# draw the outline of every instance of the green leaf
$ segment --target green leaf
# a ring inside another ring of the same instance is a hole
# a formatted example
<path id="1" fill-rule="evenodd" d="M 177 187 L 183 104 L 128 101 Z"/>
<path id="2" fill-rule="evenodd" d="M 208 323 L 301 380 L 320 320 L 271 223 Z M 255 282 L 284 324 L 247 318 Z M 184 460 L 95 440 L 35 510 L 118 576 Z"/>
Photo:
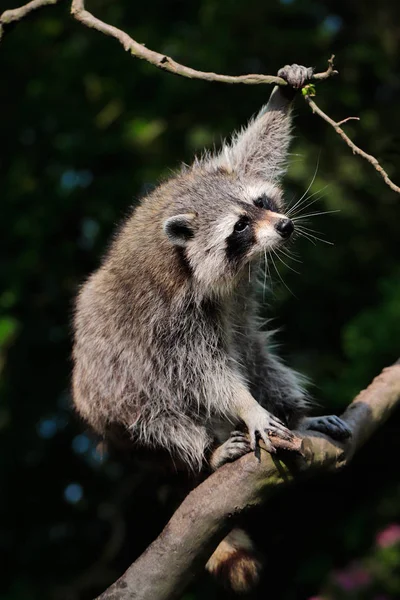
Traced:
<path id="1" fill-rule="evenodd" d="M 302 88 L 301 91 L 303 96 L 309 96 L 311 97 L 316 96 L 316 89 L 314 84 L 308 84 Z"/>

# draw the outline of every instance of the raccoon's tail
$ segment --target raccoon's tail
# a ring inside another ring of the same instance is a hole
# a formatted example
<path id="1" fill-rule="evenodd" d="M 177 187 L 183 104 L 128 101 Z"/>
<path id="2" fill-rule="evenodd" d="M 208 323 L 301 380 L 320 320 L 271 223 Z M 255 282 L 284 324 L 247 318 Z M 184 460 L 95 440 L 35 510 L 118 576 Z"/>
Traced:
<path id="1" fill-rule="evenodd" d="M 211 574 L 215 576 L 227 587 L 239 594 L 248 592 L 258 583 L 262 567 L 262 563 L 256 555 L 253 544 L 246 532 L 240 529 L 235 528 L 222 540 L 206 564 L 206 568 Z"/>

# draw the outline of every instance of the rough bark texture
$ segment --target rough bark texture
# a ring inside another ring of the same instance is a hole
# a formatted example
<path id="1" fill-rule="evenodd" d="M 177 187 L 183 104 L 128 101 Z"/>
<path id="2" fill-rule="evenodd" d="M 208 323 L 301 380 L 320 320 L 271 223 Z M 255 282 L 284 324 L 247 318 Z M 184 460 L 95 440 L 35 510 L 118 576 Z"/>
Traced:
<path id="1" fill-rule="evenodd" d="M 247 509 L 264 501 L 277 489 L 314 471 L 339 469 L 344 467 L 378 427 L 382 425 L 400 402 L 400 362 L 385 369 L 372 383 L 355 398 L 342 416 L 352 431 L 352 438 L 345 443 L 336 442 L 324 435 L 310 432 L 302 441 L 302 455 L 285 452 L 282 456 L 273 456 L 262 450 L 259 457 L 249 454 L 230 464 L 225 465 L 190 493 L 175 513 L 161 534 L 137 560 L 130 566 L 123 576 L 98 598 L 102 600 L 171 600 L 179 597 L 187 586 L 200 572 L 210 555 L 232 525 L 235 517 Z"/>

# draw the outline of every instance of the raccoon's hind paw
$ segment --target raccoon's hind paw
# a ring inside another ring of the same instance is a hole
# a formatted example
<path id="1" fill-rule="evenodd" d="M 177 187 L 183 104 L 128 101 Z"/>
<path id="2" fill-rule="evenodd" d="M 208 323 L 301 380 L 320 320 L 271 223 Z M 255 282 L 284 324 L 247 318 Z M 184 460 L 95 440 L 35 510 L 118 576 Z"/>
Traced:
<path id="1" fill-rule="evenodd" d="M 339 441 L 348 439 L 352 434 L 351 430 L 341 418 L 334 415 L 328 415 L 330 416 L 316 417 L 312 417 L 308 418 L 305 424 L 305 428 L 309 430 L 319 431 Z"/>
<path id="2" fill-rule="evenodd" d="M 250 441 L 248 435 L 240 431 L 233 431 L 227 441 L 217 448 L 212 454 L 210 460 L 210 464 L 214 471 L 227 462 L 231 462 L 250 452 L 251 450 Z"/>

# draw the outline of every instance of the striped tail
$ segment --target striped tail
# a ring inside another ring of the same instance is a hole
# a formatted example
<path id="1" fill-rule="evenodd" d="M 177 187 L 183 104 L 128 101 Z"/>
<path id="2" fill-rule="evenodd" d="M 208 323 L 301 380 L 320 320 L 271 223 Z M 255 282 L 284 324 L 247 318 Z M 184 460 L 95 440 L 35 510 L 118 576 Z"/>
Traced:
<path id="1" fill-rule="evenodd" d="M 253 544 L 246 532 L 240 529 L 235 528 L 222 540 L 206 564 L 206 569 L 219 580 L 228 588 L 239 594 L 248 592 L 257 585 L 262 568 L 262 564 L 260 560 L 256 555 Z"/>

